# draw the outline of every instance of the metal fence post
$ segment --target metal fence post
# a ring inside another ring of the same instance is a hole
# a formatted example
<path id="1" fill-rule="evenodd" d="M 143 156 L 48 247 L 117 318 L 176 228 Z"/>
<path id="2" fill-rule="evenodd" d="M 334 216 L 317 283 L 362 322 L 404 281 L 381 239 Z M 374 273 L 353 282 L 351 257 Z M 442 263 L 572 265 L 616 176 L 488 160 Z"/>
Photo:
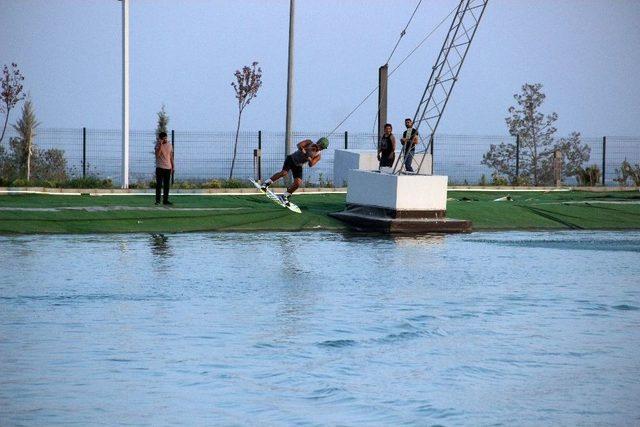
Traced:
<path id="1" fill-rule="evenodd" d="M 344 148 L 345 150 L 348 149 L 348 133 L 346 130 L 344 133 Z"/>
<path id="2" fill-rule="evenodd" d="M 171 138 L 172 150 L 174 161 L 174 170 L 172 171 L 171 178 L 171 183 L 173 186 L 175 179 L 175 150 L 174 152 L 175 146 L 175 132 L 172 128 L 171 133 Z"/>
<path id="3" fill-rule="evenodd" d="M 84 180 L 86 177 L 86 127 L 83 127 L 83 149 L 82 172 L 82 176 Z"/>
<path id="4" fill-rule="evenodd" d="M 258 131 L 258 157 L 257 161 L 258 165 L 258 179 L 261 183 L 261 160 L 262 140 L 262 130 Z"/>
<path id="5" fill-rule="evenodd" d="M 519 133 L 516 137 L 516 162 L 515 171 L 516 185 L 518 184 L 519 178 L 519 161 L 520 141 L 520 137 Z"/>
<path id="6" fill-rule="evenodd" d="M 430 146 L 431 162 L 431 175 L 434 175 L 434 148 L 435 136 L 433 133 L 431 136 Z"/>
<path id="7" fill-rule="evenodd" d="M 605 163 L 606 165 L 606 136 L 603 136 L 602 147 L 602 185 L 606 187 L 606 181 L 605 177 L 606 169 Z"/>

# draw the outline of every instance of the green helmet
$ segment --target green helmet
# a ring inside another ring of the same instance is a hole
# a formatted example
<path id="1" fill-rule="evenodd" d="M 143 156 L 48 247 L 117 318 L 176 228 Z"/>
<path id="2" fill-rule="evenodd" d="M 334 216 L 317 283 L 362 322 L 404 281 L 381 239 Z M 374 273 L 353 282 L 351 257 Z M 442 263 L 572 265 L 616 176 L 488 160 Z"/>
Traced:
<path id="1" fill-rule="evenodd" d="M 327 138 L 325 137 L 321 137 L 317 142 L 316 144 L 322 148 L 323 150 L 327 148 L 329 146 L 329 142 Z"/>

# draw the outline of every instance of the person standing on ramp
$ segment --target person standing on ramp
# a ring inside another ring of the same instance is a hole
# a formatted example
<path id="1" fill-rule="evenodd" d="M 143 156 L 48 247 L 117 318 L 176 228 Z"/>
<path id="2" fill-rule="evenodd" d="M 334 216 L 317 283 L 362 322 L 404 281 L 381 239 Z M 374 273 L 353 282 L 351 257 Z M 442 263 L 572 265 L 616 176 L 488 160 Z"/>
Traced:
<path id="1" fill-rule="evenodd" d="M 284 177 L 291 171 L 294 179 L 292 184 L 283 194 L 278 196 L 282 203 L 288 206 L 291 194 L 295 192 L 303 182 L 303 165 L 308 164 L 309 167 L 312 167 L 319 162 L 321 157 L 320 152 L 328 147 L 329 143 L 328 138 L 322 137 L 315 143 L 308 139 L 302 141 L 297 144 L 297 151 L 287 156 L 282 167 L 281 171 L 276 173 L 262 184 L 261 190 L 265 192 L 272 183 Z"/>

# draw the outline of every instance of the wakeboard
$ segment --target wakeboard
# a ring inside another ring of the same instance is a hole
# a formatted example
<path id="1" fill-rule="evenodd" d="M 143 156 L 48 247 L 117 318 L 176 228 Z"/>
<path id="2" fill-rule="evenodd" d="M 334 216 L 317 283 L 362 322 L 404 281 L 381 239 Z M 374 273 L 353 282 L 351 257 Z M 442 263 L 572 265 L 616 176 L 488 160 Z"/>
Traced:
<path id="1" fill-rule="evenodd" d="M 249 181 L 258 189 L 266 195 L 269 200 L 280 206 L 288 209 L 296 213 L 301 213 L 301 209 L 298 206 L 291 202 L 287 205 L 271 190 L 267 188 L 266 192 L 261 189 L 261 185 L 257 182 L 250 178 L 249 177 Z"/>

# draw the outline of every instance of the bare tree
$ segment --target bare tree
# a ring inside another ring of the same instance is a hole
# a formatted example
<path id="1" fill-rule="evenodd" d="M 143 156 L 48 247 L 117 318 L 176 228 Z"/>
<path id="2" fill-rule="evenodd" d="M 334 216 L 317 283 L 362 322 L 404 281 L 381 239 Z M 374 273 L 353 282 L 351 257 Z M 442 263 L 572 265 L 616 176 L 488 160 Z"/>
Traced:
<path id="1" fill-rule="evenodd" d="M 238 139 L 242 114 L 244 109 L 257 94 L 262 84 L 261 78 L 262 76 L 262 71 L 260 67 L 257 67 L 258 62 L 253 62 L 251 67 L 245 66 L 240 70 L 236 70 L 234 74 L 236 78 L 236 82 L 231 83 L 236 93 L 236 97 L 238 101 L 238 116 L 232 163 L 229 176 L 229 180 L 233 177 L 233 173 L 237 154 Z"/>
<path id="2" fill-rule="evenodd" d="M 18 132 L 21 148 L 23 152 L 22 156 L 26 161 L 26 178 L 28 182 L 31 177 L 31 162 L 35 150 L 34 141 L 36 135 L 35 130 L 40 124 L 36 119 L 35 112 L 34 112 L 31 99 L 27 98 L 22 109 L 22 116 L 13 127 Z"/>
<path id="3" fill-rule="evenodd" d="M 2 71 L 0 110 L 5 116 L 4 124 L 0 138 L 0 144 L 4 137 L 9 117 L 10 111 L 26 96 L 23 90 L 22 82 L 24 78 L 18 68 L 16 63 L 12 63 L 10 68 L 5 64 Z"/>
<path id="4" fill-rule="evenodd" d="M 588 161 L 590 154 L 590 148 L 581 143 L 580 133 L 572 132 L 569 137 L 555 141 L 556 128 L 554 124 L 558 118 L 556 112 L 546 115 L 539 111 L 546 97 L 542 90 L 542 83 L 531 84 L 525 83 L 522 87 L 520 93 L 513 96 L 518 106 L 511 106 L 508 110 L 510 116 L 505 119 L 510 135 L 520 137 L 520 148 L 516 151 L 516 145 L 512 143 L 491 144 L 489 151 L 483 155 L 482 164 L 489 166 L 497 175 L 505 177 L 512 183 L 516 184 L 518 180 L 535 185 L 546 184 L 553 182 L 553 154 L 555 150 L 560 150 L 564 158 L 563 176 L 575 176 L 583 163 Z M 517 178 L 515 167 L 518 154 L 520 168 Z"/>

